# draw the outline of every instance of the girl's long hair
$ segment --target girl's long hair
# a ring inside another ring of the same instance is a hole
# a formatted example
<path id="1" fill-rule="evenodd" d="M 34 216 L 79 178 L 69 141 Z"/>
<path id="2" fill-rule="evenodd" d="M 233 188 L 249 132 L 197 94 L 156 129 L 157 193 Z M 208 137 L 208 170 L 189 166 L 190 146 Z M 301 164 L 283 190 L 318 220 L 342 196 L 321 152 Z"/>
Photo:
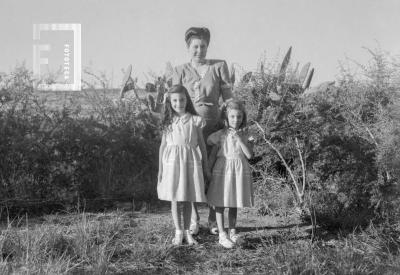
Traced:
<path id="1" fill-rule="evenodd" d="M 192 102 L 188 92 L 186 88 L 182 85 L 175 85 L 170 88 L 166 94 L 166 96 L 163 110 L 162 114 L 161 125 L 161 130 L 165 131 L 166 130 L 167 130 L 172 123 L 173 118 L 176 113 L 175 112 L 172 108 L 171 104 L 170 95 L 176 93 L 180 93 L 185 95 L 186 97 L 186 112 L 187 112 L 193 115 L 197 115 L 197 113 Z"/>
<path id="2" fill-rule="evenodd" d="M 239 129 L 242 129 L 246 127 L 247 123 L 247 113 L 244 106 L 244 102 L 237 100 L 230 100 L 224 105 L 221 111 L 221 119 L 223 120 L 225 127 L 225 128 L 229 128 L 228 116 L 227 114 L 228 110 L 232 110 L 232 109 L 241 111 L 243 115 L 243 117 L 241 125 L 240 124 Z"/>

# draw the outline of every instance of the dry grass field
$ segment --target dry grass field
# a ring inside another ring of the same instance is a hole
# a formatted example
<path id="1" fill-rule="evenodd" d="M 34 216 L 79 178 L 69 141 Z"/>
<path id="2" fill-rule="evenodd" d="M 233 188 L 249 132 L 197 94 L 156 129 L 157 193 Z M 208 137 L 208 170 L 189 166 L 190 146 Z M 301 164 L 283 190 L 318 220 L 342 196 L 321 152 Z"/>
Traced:
<path id="1" fill-rule="evenodd" d="M 171 243 L 174 231 L 168 205 L 153 207 L 148 207 L 139 211 L 117 210 L 101 213 L 75 213 L 48 215 L 36 218 L 21 218 L 1 224 L 0 249 L 2 256 L 0 263 L 0 274 L 7 274 L 398 274 L 400 270 L 400 259 L 396 242 L 372 226 L 364 231 L 332 234 L 321 232 L 318 239 L 311 243 L 310 238 L 310 226 L 303 224 L 294 216 L 279 217 L 258 216 L 253 209 L 239 211 L 238 226 L 243 242 L 232 250 L 227 250 L 217 244 L 217 236 L 210 235 L 205 227 L 207 210 L 204 206 L 200 210 L 202 226 L 197 239 L 200 245 L 191 247 L 187 246 L 174 247 Z"/>

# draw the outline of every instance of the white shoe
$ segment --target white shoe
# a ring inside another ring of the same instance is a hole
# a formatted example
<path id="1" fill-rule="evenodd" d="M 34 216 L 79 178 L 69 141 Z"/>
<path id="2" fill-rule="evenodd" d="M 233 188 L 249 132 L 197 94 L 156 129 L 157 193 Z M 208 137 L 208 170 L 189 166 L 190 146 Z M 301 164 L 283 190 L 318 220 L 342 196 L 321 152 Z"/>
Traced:
<path id="1" fill-rule="evenodd" d="M 199 232 L 199 223 L 197 221 L 193 221 L 192 219 L 190 226 L 190 228 L 189 229 L 191 234 L 193 235 L 197 235 Z"/>
<path id="2" fill-rule="evenodd" d="M 218 228 L 216 222 L 209 222 L 208 225 L 210 234 L 215 235 L 219 234 L 218 233 Z"/>
<path id="3" fill-rule="evenodd" d="M 190 230 L 185 230 L 184 233 L 183 237 L 185 241 L 186 241 L 188 245 L 197 245 L 198 243 L 193 237 L 191 233 L 190 234 Z"/>
<path id="4" fill-rule="evenodd" d="M 231 249 L 236 245 L 228 238 L 228 237 L 226 233 L 227 232 L 222 232 L 224 233 L 219 234 L 219 244 L 221 244 L 224 248 Z"/>
<path id="5" fill-rule="evenodd" d="M 229 237 L 232 242 L 235 243 L 236 243 L 241 240 L 240 234 L 239 236 L 236 232 L 236 229 L 230 229 L 229 233 Z"/>
<path id="6" fill-rule="evenodd" d="M 172 244 L 177 246 L 182 245 L 183 237 L 183 232 L 182 230 L 178 230 L 175 232 L 175 236 L 172 240 Z"/>

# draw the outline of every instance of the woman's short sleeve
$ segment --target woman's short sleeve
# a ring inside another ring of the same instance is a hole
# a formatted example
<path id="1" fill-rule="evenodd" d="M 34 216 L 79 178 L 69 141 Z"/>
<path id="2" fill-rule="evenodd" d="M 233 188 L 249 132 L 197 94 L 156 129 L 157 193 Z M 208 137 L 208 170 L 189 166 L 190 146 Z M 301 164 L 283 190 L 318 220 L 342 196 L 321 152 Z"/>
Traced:
<path id="1" fill-rule="evenodd" d="M 195 126 L 199 128 L 203 128 L 206 124 L 205 120 L 202 117 L 198 116 L 193 116 Z"/>
<path id="2" fill-rule="evenodd" d="M 177 67 L 174 67 L 172 75 L 172 85 L 182 85 L 182 74 L 181 70 Z"/>
<path id="3" fill-rule="evenodd" d="M 221 135 L 221 131 L 219 131 L 212 133 L 207 139 L 207 144 L 211 146 L 212 145 L 218 145 L 220 141 Z"/>
<path id="4" fill-rule="evenodd" d="M 230 78 L 230 76 L 227 64 L 225 61 L 223 61 L 221 67 L 219 68 L 220 80 L 220 88 L 222 97 L 224 101 L 228 100 L 228 99 L 232 98 L 232 84 Z"/>

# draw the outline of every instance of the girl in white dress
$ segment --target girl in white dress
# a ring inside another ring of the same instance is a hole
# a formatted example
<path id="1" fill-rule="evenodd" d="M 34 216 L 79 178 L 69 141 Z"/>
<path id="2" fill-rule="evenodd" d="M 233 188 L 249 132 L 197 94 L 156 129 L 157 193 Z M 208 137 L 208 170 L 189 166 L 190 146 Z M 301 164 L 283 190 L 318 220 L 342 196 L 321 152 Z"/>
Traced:
<path id="1" fill-rule="evenodd" d="M 222 114 L 226 127 L 210 135 L 207 140 L 208 145 L 213 146 L 210 156 L 210 164 L 212 168 L 212 179 L 207 193 L 208 203 L 216 207 L 216 216 L 219 234 L 219 243 L 226 248 L 232 248 L 237 241 L 239 237 L 236 232 L 237 208 L 248 207 L 253 206 L 253 190 L 249 165 L 247 159 L 252 158 L 252 147 L 244 130 L 246 123 L 246 113 L 243 104 L 235 99 L 226 104 L 226 109 Z M 229 208 L 228 220 L 229 226 L 229 237 L 224 228 L 224 208 Z"/>
<path id="2" fill-rule="evenodd" d="M 166 95 L 164 114 L 162 120 L 162 140 L 159 153 L 159 166 L 157 190 L 159 200 L 164 200 L 171 201 L 171 209 L 173 221 L 176 229 L 173 244 L 180 245 L 184 239 L 189 245 L 198 244 L 191 234 L 189 229 L 192 209 L 191 202 L 206 202 L 203 173 L 207 176 L 211 177 L 208 167 L 206 148 L 202 133 L 202 129 L 205 124 L 204 119 L 197 115 L 185 86 L 179 85 L 175 85 L 170 89 Z M 182 231 L 181 218 L 183 213 L 183 229 Z"/>

